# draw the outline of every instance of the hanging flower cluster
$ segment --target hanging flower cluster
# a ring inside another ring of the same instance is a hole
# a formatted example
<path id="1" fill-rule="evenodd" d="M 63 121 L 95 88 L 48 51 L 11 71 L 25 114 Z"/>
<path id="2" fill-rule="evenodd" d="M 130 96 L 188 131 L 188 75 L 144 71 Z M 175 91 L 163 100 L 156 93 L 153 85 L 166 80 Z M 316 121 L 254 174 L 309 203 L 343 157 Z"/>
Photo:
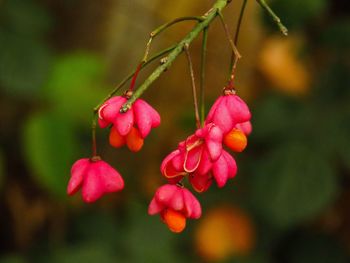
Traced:
<path id="1" fill-rule="evenodd" d="M 236 95 L 233 89 L 224 89 L 224 95 L 218 98 L 210 110 L 205 122 L 204 126 L 196 130 L 195 133 L 186 138 L 186 140 L 180 142 L 176 150 L 166 156 L 161 165 L 161 173 L 167 179 L 169 184 L 182 186 L 182 181 L 186 177 L 194 190 L 200 193 L 207 191 L 214 180 L 219 188 L 224 187 L 228 180 L 236 176 L 237 170 L 236 160 L 224 149 L 224 146 L 236 152 L 242 152 L 247 144 L 247 135 L 249 135 L 252 129 L 250 121 L 251 115 L 248 107 L 244 101 Z M 157 200 L 157 192 L 149 207 L 149 213 L 154 215 L 154 200 Z M 183 214 L 183 207 L 177 209 L 171 208 Z M 168 225 L 169 229 L 173 231 L 173 228 Z"/>
<path id="2" fill-rule="evenodd" d="M 186 177 L 189 184 L 197 193 L 203 193 L 209 189 L 214 182 L 220 188 L 224 187 L 229 179 L 235 178 L 237 171 L 237 165 L 234 158 L 228 151 L 241 152 L 247 147 L 247 136 L 252 132 L 251 114 L 247 105 L 235 92 L 233 83 L 237 62 L 241 57 L 235 45 L 238 37 L 240 23 L 238 24 L 235 41 L 231 37 L 228 27 L 223 18 L 222 9 L 232 1 L 217 0 L 211 9 L 201 17 L 182 17 L 165 24 L 153 31 L 147 44 L 144 56 L 136 71 L 124 80 L 102 103 L 95 107 L 92 129 L 92 157 L 80 159 L 74 163 L 67 189 L 68 195 L 73 195 L 81 189 L 83 200 L 88 203 L 96 201 L 105 194 L 120 191 L 124 188 L 124 180 L 118 172 L 97 155 L 96 144 L 96 118 L 100 128 L 110 128 L 109 135 L 109 143 L 116 148 L 126 146 L 133 152 L 140 151 L 151 129 L 159 126 L 161 121 L 158 112 L 140 97 L 145 90 L 164 72 L 169 68 L 178 55 L 185 51 L 189 66 L 197 127 L 196 131 L 178 144 L 177 148 L 165 157 L 160 166 L 161 173 L 168 183 L 158 188 L 148 208 L 148 213 L 152 215 L 159 214 L 161 219 L 171 231 L 178 233 L 184 230 L 187 219 L 198 219 L 202 212 L 200 203 L 192 193 L 184 187 Z M 212 106 L 206 118 L 204 120 L 204 91 L 205 55 L 209 24 L 218 16 L 223 25 L 227 39 L 232 49 L 231 63 L 231 72 L 228 83 L 223 92 Z M 148 55 L 153 38 L 167 28 L 179 22 L 193 19 L 198 24 L 180 41 L 174 46 L 168 48 L 148 59 Z M 200 92 L 201 96 L 201 119 L 199 115 L 194 75 L 189 48 L 190 43 L 203 31 Z M 141 69 L 149 63 L 161 57 L 160 64 L 135 92 L 133 90 L 137 76 Z M 264 1 L 258 1 L 261 5 L 274 19 L 283 33 L 287 35 L 287 30 L 273 12 Z M 121 96 L 113 96 L 132 77 L 130 88 Z"/>
<path id="3" fill-rule="evenodd" d="M 140 99 L 136 100 L 131 109 L 126 113 L 120 113 L 120 108 L 127 100 L 132 92 L 130 91 L 121 96 L 115 96 L 106 101 L 98 110 L 98 121 L 100 128 L 104 128 L 111 127 L 110 131 L 109 140 L 110 144 L 114 147 L 121 147 L 126 144 L 131 151 L 136 152 L 142 148 L 144 140 L 150 132 L 152 128 L 155 128 L 160 125 L 160 117 L 157 111 L 151 107 L 148 103 Z M 74 195 L 81 187 L 83 200 L 88 203 L 93 202 L 100 198 L 103 194 L 120 191 L 124 188 L 124 181 L 120 174 L 107 163 L 101 160 L 101 157 L 96 155 L 95 148 L 92 159 L 84 158 L 75 162 L 71 170 L 71 176 L 67 190 L 68 195 Z"/>

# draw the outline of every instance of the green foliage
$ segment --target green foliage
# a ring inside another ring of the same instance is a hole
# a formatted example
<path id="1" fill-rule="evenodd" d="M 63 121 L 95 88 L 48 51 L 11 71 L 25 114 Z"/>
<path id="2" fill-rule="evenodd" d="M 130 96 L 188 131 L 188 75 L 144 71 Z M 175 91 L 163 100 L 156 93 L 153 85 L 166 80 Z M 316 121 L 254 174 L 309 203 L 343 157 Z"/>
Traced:
<path id="1" fill-rule="evenodd" d="M 0 31 L 0 85 L 9 93 L 16 95 L 26 95 L 31 94 L 31 99 L 33 94 L 36 94 L 43 84 L 47 77 L 51 62 L 51 57 L 50 52 L 45 45 L 36 40 L 24 36 L 16 35 Z"/>
<path id="2" fill-rule="evenodd" d="M 304 236 L 300 237 L 289 252 L 291 256 L 290 257 L 290 263 L 311 263 L 315 262 L 320 263 L 344 263 L 349 262 L 345 251 L 341 248 L 340 244 L 333 239 L 329 237 L 325 236 L 316 235 L 314 236 Z"/>
<path id="3" fill-rule="evenodd" d="M 75 121 L 80 121 L 84 123 L 90 122 L 93 107 L 105 96 L 106 91 L 101 88 L 102 78 L 105 71 L 105 67 L 101 59 L 93 54 L 80 52 L 66 55 L 58 59 L 55 63 L 44 91 L 48 100 L 52 102 L 53 109 L 60 115 L 72 118 Z"/>
<path id="4" fill-rule="evenodd" d="M 47 189 L 51 193 L 58 197 L 64 197 L 66 194 L 66 185 L 69 179 L 69 171 L 74 159 L 77 155 L 77 149 L 76 138 L 74 138 L 71 124 L 60 117 L 53 114 L 45 113 L 32 116 L 24 125 L 23 132 L 23 143 L 25 151 L 25 156 L 29 166 L 33 172 L 33 174 L 39 185 L 41 185 Z"/>
<path id="5" fill-rule="evenodd" d="M 39 5 L 33 1 L 9 0 L 1 2 L 0 17 L 0 86 L 9 93 L 13 95 L 31 95 L 30 99 L 39 90 L 44 83 L 50 68 L 52 56 L 47 44 L 43 42 L 43 34 L 50 28 L 50 18 L 44 9 Z"/>
<path id="6" fill-rule="evenodd" d="M 4 163 L 3 154 L 1 150 L 0 153 L 0 190 L 5 176 Z"/>
<path id="7" fill-rule="evenodd" d="M 0 258 L 0 263 L 23 263 L 27 262 L 21 257 L 16 255 L 10 255 L 12 256 L 7 256 Z"/>
<path id="8" fill-rule="evenodd" d="M 254 171 L 254 178 L 252 178 L 252 197 L 257 210 L 259 210 L 263 216 L 277 226 L 284 227 L 300 223 L 317 215 L 334 200 L 337 188 L 334 173 L 327 160 L 322 157 L 319 153 L 304 145 L 295 144 L 287 144 L 275 149 L 269 155 L 264 155 L 259 164 Z"/>
<path id="9" fill-rule="evenodd" d="M 285 1 L 278 0 L 274 0 L 271 5 L 272 8 L 285 23 L 288 28 L 293 30 L 297 28 L 299 29 L 307 23 L 315 19 L 316 17 L 321 15 L 326 9 L 328 4 L 326 0 L 283 0 Z"/>

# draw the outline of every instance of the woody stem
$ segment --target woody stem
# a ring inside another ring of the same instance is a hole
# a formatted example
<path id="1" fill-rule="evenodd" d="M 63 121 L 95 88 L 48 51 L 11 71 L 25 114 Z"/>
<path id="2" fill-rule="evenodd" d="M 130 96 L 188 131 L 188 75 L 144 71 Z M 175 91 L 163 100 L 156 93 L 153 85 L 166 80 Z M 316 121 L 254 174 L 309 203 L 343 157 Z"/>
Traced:
<path id="1" fill-rule="evenodd" d="M 204 91 L 205 87 L 205 69 L 206 57 L 207 45 L 208 31 L 208 27 L 207 27 L 203 29 L 202 44 L 201 56 L 200 75 L 200 85 L 199 89 L 200 97 L 200 107 L 201 121 L 202 125 L 204 125 L 205 115 L 205 95 Z"/>

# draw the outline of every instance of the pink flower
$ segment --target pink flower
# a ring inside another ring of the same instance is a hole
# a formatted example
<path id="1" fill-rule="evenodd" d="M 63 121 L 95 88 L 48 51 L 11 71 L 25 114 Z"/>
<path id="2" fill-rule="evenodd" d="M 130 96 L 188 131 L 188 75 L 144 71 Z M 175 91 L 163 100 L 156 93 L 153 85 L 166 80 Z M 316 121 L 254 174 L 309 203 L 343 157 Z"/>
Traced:
<path id="1" fill-rule="evenodd" d="M 82 191 L 82 195 L 83 199 L 86 203 L 90 203 L 95 201 L 103 195 L 107 193 L 116 192 L 122 190 L 124 187 L 124 183 L 123 179 L 120 174 L 107 163 L 98 158 L 94 157 L 93 159 L 85 158 L 79 160 L 74 163 L 71 170 L 71 177 L 68 184 L 67 191 L 68 195 L 72 195 L 76 193 L 81 187 Z"/>
<path id="2" fill-rule="evenodd" d="M 209 112 L 206 120 L 206 124 L 209 123 L 213 123 L 217 125 L 223 132 L 225 134 L 232 130 L 236 124 L 246 122 L 250 120 L 251 114 L 247 105 L 239 96 L 235 95 L 234 90 L 225 90 L 225 94 L 219 97 L 216 101 L 211 108 Z"/>
<path id="3" fill-rule="evenodd" d="M 213 163 L 207 166 L 209 168 L 201 170 L 199 169 L 195 172 L 189 176 L 189 180 L 193 188 L 198 192 L 205 192 L 209 188 L 214 180 L 219 188 L 224 187 L 228 179 L 235 177 L 237 170 L 237 166 L 235 161 L 233 157 L 227 152 L 224 149 L 219 159 Z"/>
<path id="4" fill-rule="evenodd" d="M 222 141 L 223 135 L 221 131 L 215 124 L 211 123 L 202 128 L 198 129 L 195 134 L 190 136 L 184 141 L 179 144 L 178 149 L 169 154 L 163 161 L 161 165 L 161 171 L 164 176 L 169 179 L 180 178 L 184 176 L 188 173 L 192 173 L 198 169 L 202 170 L 209 169 L 210 162 L 215 162 L 220 156 L 222 152 Z"/>
<path id="5" fill-rule="evenodd" d="M 111 145 L 118 148 L 126 144 L 130 150 L 137 151 L 141 149 L 143 144 L 143 139 L 150 133 L 151 129 L 160 125 L 160 117 L 157 111 L 142 99 L 137 99 L 130 109 L 126 113 L 121 113 L 120 109 L 123 104 L 127 102 L 127 98 L 123 96 L 115 96 L 105 102 L 98 111 L 99 115 L 98 123 L 101 128 L 105 128 L 112 124 L 113 126 L 110 135 L 110 141 Z"/>
<path id="6" fill-rule="evenodd" d="M 201 215 L 201 208 L 200 204 L 193 194 L 188 190 L 181 186 L 177 185 L 166 184 L 158 188 L 148 208 L 148 215 L 154 215 L 159 213 L 163 222 L 167 225 L 170 230 L 177 233 L 182 231 L 186 225 L 186 218 L 194 219 L 198 219 Z"/>

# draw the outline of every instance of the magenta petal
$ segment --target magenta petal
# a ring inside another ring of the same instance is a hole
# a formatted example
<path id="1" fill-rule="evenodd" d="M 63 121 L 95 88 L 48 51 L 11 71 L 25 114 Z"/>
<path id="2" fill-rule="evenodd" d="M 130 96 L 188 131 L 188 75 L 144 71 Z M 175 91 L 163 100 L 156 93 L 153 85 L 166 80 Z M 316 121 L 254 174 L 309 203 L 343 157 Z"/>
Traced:
<path id="1" fill-rule="evenodd" d="M 229 95 L 228 94 L 226 103 L 231 115 L 234 124 L 245 122 L 250 120 L 251 116 L 250 110 L 249 109 L 247 105 L 239 96 L 235 95 Z"/>
<path id="2" fill-rule="evenodd" d="M 84 174 L 86 173 L 86 170 L 89 166 L 90 162 L 88 158 L 84 158 L 79 160 L 74 163 L 71 169 L 71 177 L 69 181 L 67 189 L 67 193 L 68 195 L 72 195 L 78 191 L 83 181 Z"/>
<path id="3" fill-rule="evenodd" d="M 183 196 L 185 207 L 186 216 L 187 218 L 198 219 L 201 215 L 201 208 L 200 204 L 193 194 L 188 190 L 187 189 L 183 189 Z"/>
<path id="4" fill-rule="evenodd" d="M 166 184 L 166 185 L 161 186 L 157 191 L 155 195 L 155 197 L 158 203 L 165 205 L 168 205 L 172 197 L 177 190 L 178 187 L 175 185 Z"/>
<path id="5" fill-rule="evenodd" d="M 219 104 L 217 108 L 214 115 L 213 116 L 212 122 L 220 128 L 224 134 L 232 130 L 233 126 L 233 124 L 231 116 L 229 110 L 226 105 L 226 98 L 225 96 L 222 100 L 222 103 Z"/>
<path id="6" fill-rule="evenodd" d="M 224 96 L 220 96 L 214 103 L 211 108 L 207 116 L 205 124 L 212 122 L 213 118 L 213 117 L 216 113 L 217 108 L 222 102 L 222 98 L 223 100 Z"/>
<path id="7" fill-rule="evenodd" d="M 125 136 L 129 133 L 133 125 L 134 121 L 134 117 L 133 108 L 132 108 L 127 111 L 128 112 L 122 113 L 118 113 L 118 114 L 115 121 L 114 120 L 114 124 L 120 135 Z"/>
<path id="8" fill-rule="evenodd" d="M 116 96 L 108 100 L 100 107 L 99 112 L 99 118 L 104 120 L 105 122 L 109 123 L 113 123 L 116 119 L 116 118 L 119 113 L 120 108 L 126 100 L 126 99 L 120 96 Z"/>
<path id="9" fill-rule="evenodd" d="M 183 173 L 183 168 L 185 157 L 185 152 L 183 152 L 179 151 L 177 155 L 172 159 L 172 164 L 174 168 L 178 171 L 182 171 Z"/>
<path id="10" fill-rule="evenodd" d="M 169 207 L 170 207 L 176 211 L 181 211 L 183 209 L 184 205 L 183 197 L 182 193 L 182 189 L 178 187 L 177 191 L 175 191 L 170 201 Z"/>
<path id="11" fill-rule="evenodd" d="M 123 189 L 124 187 L 124 181 L 120 174 L 112 167 L 107 163 L 103 161 L 97 161 L 99 162 L 92 163 L 90 169 L 96 169 L 96 173 L 97 173 L 100 179 L 100 180 L 104 187 L 104 193 L 107 193 L 119 191 Z"/>
<path id="12" fill-rule="evenodd" d="M 213 164 L 212 171 L 212 173 L 215 180 L 219 188 L 223 187 L 226 183 L 228 179 L 229 169 L 228 171 L 228 166 L 226 160 L 223 155 Z"/>
<path id="13" fill-rule="evenodd" d="M 150 215 L 154 215 L 161 212 L 164 208 L 164 206 L 163 206 L 157 202 L 155 198 L 153 198 L 150 203 L 148 209 L 148 214 Z"/>
<path id="14" fill-rule="evenodd" d="M 209 173 L 207 174 L 201 175 L 194 173 L 196 174 L 191 174 L 189 177 L 189 181 L 192 186 L 194 190 L 200 193 L 204 192 L 209 188 L 212 183 L 212 177 Z"/>
<path id="15" fill-rule="evenodd" d="M 203 145 L 200 145 L 186 152 L 185 157 L 184 166 L 183 166 L 185 171 L 189 173 L 190 173 L 196 170 L 200 162 L 202 154 L 204 148 Z"/>
<path id="16" fill-rule="evenodd" d="M 172 178 L 180 176 L 184 176 L 184 172 L 182 166 L 178 167 L 175 167 L 173 164 L 173 159 L 177 158 L 178 155 L 180 155 L 180 151 L 178 150 L 174 150 L 176 151 L 171 152 L 163 161 L 161 165 L 161 173 L 167 178 Z M 183 166 L 183 161 L 182 164 Z"/>
<path id="17" fill-rule="evenodd" d="M 146 102 L 140 99 L 136 100 L 136 101 L 133 106 L 135 122 L 140 132 L 142 138 L 144 138 L 148 135 L 151 130 L 152 124 L 152 116 L 150 112 L 149 108 L 151 108 Z"/>
<path id="18" fill-rule="evenodd" d="M 84 179 L 82 189 L 82 195 L 83 199 L 86 203 L 90 203 L 94 202 L 101 197 L 104 193 L 104 187 L 99 176 L 95 169 L 89 169 Z"/>
<path id="19" fill-rule="evenodd" d="M 249 135 L 252 131 L 252 125 L 250 121 L 245 122 L 236 124 L 236 126 L 235 127 L 240 130 L 243 131 L 243 132 L 245 135 Z"/>
<path id="20" fill-rule="evenodd" d="M 235 160 L 228 152 L 224 151 L 222 152 L 224 158 L 225 158 L 228 168 L 228 177 L 229 179 L 235 177 L 235 176 L 237 173 L 237 165 Z"/>
<path id="21" fill-rule="evenodd" d="M 202 157 L 197 169 L 196 170 L 196 174 L 200 175 L 204 175 L 208 173 L 212 167 L 212 162 L 209 154 L 207 150 L 203 150 Z"/>
<path id="22" fill-rule="evenodd" d="M 98 119 L 98 123 L 100 128 L 105 128 L 109 126 L 111 124 L 103 119 L 99 118 Z"/>

